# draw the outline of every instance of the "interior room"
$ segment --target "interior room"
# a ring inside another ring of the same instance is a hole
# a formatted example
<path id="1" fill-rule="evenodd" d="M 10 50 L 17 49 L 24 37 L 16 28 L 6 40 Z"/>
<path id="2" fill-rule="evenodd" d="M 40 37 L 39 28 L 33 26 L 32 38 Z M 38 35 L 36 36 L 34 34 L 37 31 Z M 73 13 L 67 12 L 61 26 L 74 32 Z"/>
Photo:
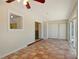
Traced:
<path id="1" fill-rule="evenodd" d="M 0 0 L 0 59 L 78 59 L 78 27 L 78 14 L 77 16 L 78 10 L 78 0 Z"/>

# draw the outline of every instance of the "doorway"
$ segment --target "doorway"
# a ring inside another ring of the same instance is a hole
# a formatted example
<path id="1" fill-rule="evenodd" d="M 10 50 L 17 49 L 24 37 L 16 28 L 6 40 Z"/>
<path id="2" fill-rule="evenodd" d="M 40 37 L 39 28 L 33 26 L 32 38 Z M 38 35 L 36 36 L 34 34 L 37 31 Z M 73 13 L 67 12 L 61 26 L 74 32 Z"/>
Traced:
<path id="1" fill-rule="evenodd" d="M 35 40 L 39 40 L 41 37 L 41 23 L 39 22 L 35 22 Z"/>

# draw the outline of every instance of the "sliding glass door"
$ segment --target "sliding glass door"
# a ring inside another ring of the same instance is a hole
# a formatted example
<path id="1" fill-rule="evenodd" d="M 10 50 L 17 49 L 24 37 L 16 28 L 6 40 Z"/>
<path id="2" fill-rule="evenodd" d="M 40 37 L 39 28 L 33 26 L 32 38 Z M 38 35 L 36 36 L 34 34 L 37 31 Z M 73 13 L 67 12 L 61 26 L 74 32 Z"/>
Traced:
<path id="1" fill-rule="evenodd" d="M 77 31 L 78 33 L 77 28 L 78 30 L 77 23 L 77 19 L 75 18 L 71 20 L 70 23 L 70 43 L 74 51 L 76 52 L 77 48 L 77 34 L 78 36 Z"/>

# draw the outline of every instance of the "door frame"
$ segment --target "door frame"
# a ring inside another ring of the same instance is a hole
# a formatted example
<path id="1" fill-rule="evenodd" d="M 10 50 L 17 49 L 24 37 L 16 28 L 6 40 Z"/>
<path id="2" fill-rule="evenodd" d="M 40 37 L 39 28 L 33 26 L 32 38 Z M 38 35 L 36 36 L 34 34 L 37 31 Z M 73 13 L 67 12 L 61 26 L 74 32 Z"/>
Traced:
<path id="1" fill-rule="evenodd" d="M 41 24 L 43 23 L 37 21 L 33 22 L 36 23 L 40 24 L 39 28 L 40 26 L 39 31 L 39 39 L 41 39 L 42 31 L 42 25 Z M 36 38 L 35 37 L 35 39 L 36 39 Z"/>

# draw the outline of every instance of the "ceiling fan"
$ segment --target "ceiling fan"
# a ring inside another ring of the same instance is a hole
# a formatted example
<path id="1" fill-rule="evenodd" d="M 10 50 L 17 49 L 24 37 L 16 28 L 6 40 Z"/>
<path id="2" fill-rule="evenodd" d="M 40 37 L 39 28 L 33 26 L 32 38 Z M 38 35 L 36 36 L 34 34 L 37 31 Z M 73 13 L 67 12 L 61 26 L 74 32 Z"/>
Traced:
<path id="1" fill-rule="evenodd" d="M 23 0 L 24 5 L 28 8 L 26 9 L 30 9 L 31 7 L 29 3 L 29 0 Z M 34 1 L 42 3 L 45 3 L 45 0 L 34 0 Z M 6 0 L 8 1 L 5 2 L 10 3 L 14 1 L 16 0 Z M 19 0 L 17 0 L 17 1 L 21 1 Z"/>

